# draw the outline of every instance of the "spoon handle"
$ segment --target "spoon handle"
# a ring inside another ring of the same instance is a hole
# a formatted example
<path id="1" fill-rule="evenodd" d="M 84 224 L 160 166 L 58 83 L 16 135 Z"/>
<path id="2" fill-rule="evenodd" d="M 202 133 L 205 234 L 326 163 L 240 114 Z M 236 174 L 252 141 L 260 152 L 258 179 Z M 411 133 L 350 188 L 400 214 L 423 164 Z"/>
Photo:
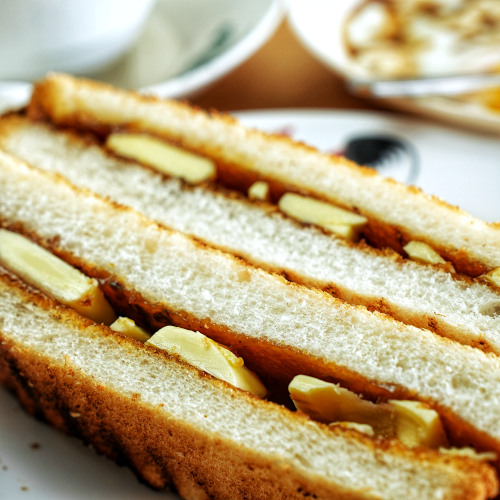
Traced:
<path id="1" fill-rule="evenodd" d="M 421 97 L 433 95 L 443 95 L 450 96 L 462 94 L 491 87 L 500 86 L 500 74 L 487 73 L 483 74 L 453 75 L 447 76 L 411 79 L 385 80 L 375 80 L 353 79 L 348 82 L 348 86 L 351 91 L 358 94 L 369 95 L 380 97 Z"/>

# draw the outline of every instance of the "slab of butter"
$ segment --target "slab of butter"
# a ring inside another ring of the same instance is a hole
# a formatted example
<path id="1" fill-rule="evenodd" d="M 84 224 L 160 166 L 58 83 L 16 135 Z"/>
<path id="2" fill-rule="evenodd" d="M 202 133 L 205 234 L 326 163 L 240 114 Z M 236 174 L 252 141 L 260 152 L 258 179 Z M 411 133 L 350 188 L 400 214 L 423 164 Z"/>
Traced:
<path id="1" fill-rule="evenodd" d="M 268 183 L 264 181 L 257 181 L 250 186 L 248 190 L 248 197 L 253 200 L 257 200 L 268 201 L 270 193 L 270 188 Z"/>
<path id="2" fill-rule="evenodd" d="M 447 447 L 448 443 L 445 432 L 443 428 L 439 414 L 424 403 L 418 401 L 402 400 L 389 400 L 389 403 L 395 412 L 395 429 L 397 437 L 406 445 L 410 447 L 424 446 L 432 448 Z"/>
<path id="3" fill-rule="evenodd" d="M 448 442 L 438 413 L 427 405 L 418 401 L 396 400 L 391 400 L 386 403 L 373 403 L 363 399 L 353 392 L 338 385 L 305 375 L 296 375 L 288 387 L 292 400 L 297 408 L 317 420 L 328 423 L 341 422 L 350 422 L 369 426 L 373 431 L 375 435 L 391 438 L 397 438 L 408 447 L 423 446 L 434 448 L 447 446 Z"/>
<path id="4" fill-rule="evenodd" d="M 345 238 L 355 241 L 359 238 L 361 232 L 367 221 L 366 217 L 360 215 L 333 205 L 329 203 L 321 201 L 294 193 L 285 193 L 280 199 L 278 204 L 281 211 L 294 218 L 302 222 L 314 224 Z"/>
<path id="5" fill-rule="evenodd" d="M 172 326 L 167 326 L 154 333 L 146 343 L 176 355 L 188 363 L 236 387 L 253 393 L 264 398 L 268 392 L 256 374 L 246 367 L 242 358 L 235 355 L 230 350 L 199 332 Z"/>
<path id="6" fill-rule="evenodd" d="M 352 422 L 371 426 L 376 434 L 383 435 L 389 437 L 393 435 L 393 414 L 388 405 L 378 405 L 363 399 L 353 392 L 338 385 L 305 375 L 296 375 L 289 385 L 289 393 L 296 407 L 316 420 L 327 423 L 338 422 Z"/>
<path id="7" fill-rule="evenodd" d="M 119 132 L 109 135 L 106 142 L 107 147 L 121 156 L 136 160 L 152 167 L 161 172 L 175 177 L 179 177 L 191 183 L 197 183 L 215 178 L 216 174 L 216 167 L 213 161 L 207 158 L 199 156 L 150 136 L 142 134 L 124 133 Z"/>
<path id="8" fill-rule="evenodd" d="M 60 302 L 71 307 L 83 315 L 99 323 L 109 324 L 113 322 L 116 316 L 101 290 L 96 279 L 90 278 L 40 246 L 19 234 L 0 228 L 0 263 L 15 274 L 28 283 L 43 291 Z"/>
<path id="9" fill-rule="evenodd" d="M 152 336 L 143 329 L 137 325 L 131 318 L 120 316 L 110 325 L 111 329 L 141 342 L 145 342 Z"/>
<path id="10" fill-rule="evenodd" d="M 410 259 L 425 263 L 436 264 L 446 264 L 446 262 L 431 246 L 426 243 L 419 241 L 412 240 L 403 247 L 403 249 L 408 255 Z"/>

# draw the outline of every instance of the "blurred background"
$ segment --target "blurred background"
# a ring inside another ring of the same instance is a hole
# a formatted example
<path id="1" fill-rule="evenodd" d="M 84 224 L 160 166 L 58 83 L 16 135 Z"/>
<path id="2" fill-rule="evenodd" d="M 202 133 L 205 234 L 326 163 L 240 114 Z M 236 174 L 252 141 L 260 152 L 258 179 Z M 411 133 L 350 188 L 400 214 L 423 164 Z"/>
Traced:
<path id="1" fill-rule="evenodd" d="M 405 111 L 431 116 L 437 120 L 495 133 L 500 131 L 500 2 L 496 0 L 345 0 L 341 2 L 325 0 L 156 0 L 19 0 L 2 0 L 0 9 L 0 107 L 25 97 L 30 88 L 24 83 L 40 78 L 49 70 L 85 75 L 125 88 L 132 88 L 164 97 L 183 98 L 207 108 L 212 107 L 225 111 L 274 108 L 312 108 Z M 376 87 L 359 85 L 359 81 L 386 80 L 464 75 L 482 76 L 480 81 L 441 82 L 417 90 L 417 96 L 409 95 L 415 88 L 392 88 L 389 95 L 380 94 Z M 496 80 L 487 81 L 485 77 L 496 76 Z"/>

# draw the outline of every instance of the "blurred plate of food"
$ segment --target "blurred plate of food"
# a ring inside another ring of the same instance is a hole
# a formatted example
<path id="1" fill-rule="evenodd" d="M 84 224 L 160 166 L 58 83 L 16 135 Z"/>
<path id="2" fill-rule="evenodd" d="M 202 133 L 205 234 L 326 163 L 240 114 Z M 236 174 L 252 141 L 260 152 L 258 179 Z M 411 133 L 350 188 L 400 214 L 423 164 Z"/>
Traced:
<path id="1" fill-rule="evenodd" d="M 328 0 L 290 0 L 289 19 L 292 27 L 307 49 L 327 66 L 344 76 L 347 80 L 354 79 L 376 80 L 414 78 L 428 78 L 466 73 L 500 72 L 500 2 L 492 0 L 348 0 L 342 2 L 332 2 Z M 462 125 L 492 132 L 500 133 L 500 86 L 453 96 L 436 95 L 414 98 L 385 98 L 385 102 L 399 108 Z"/>
<path id="2" fill-rule="evenodd" d="M 242 0 L 182 0 L 156 0 L 154 7 L 134 45 L 120 58 L 103 68 L 83 75 L 115 85 L 122 88 L 139 89 L 143 92 L 169 98 L 183 98 L 200 91 L 222 77 L 247 59 L 265 43 L 275 31 L 283 17 L 284 9 L 281 0 L 256 0 L 249 2 Z M 0 107 L 5 108 L 7 103 L 23 103 L 29 96 L 29 87 L 26 83 L 3 80 L 0 84 Z"/>

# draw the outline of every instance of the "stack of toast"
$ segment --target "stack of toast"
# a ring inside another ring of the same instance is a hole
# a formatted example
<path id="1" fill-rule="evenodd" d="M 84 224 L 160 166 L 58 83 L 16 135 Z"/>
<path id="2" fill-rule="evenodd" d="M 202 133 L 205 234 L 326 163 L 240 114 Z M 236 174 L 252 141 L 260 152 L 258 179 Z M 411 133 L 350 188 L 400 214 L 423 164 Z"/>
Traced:
<path id="1" fill-rule="evenodd" d="M 96 450 L 130 466 L 139 477 L 154 488 L 172 487 L 184 498 L 492 498 L 498 493 L 500 384 L 500 226 L 475 219 L 458 208 L 341 158 L 323 154 L 288 138 L 246 129 L 232 118 L 175 101 L 167 101 L 55 73 L 37 84 L 26 109 L 0 117 L 0 381 L 15 393 L 28 411 L 92 445 Z M 69 294 L 78 287 L 63 281 L 74 272 L 58 266 L 70 266 L 98 291 Z"/>

